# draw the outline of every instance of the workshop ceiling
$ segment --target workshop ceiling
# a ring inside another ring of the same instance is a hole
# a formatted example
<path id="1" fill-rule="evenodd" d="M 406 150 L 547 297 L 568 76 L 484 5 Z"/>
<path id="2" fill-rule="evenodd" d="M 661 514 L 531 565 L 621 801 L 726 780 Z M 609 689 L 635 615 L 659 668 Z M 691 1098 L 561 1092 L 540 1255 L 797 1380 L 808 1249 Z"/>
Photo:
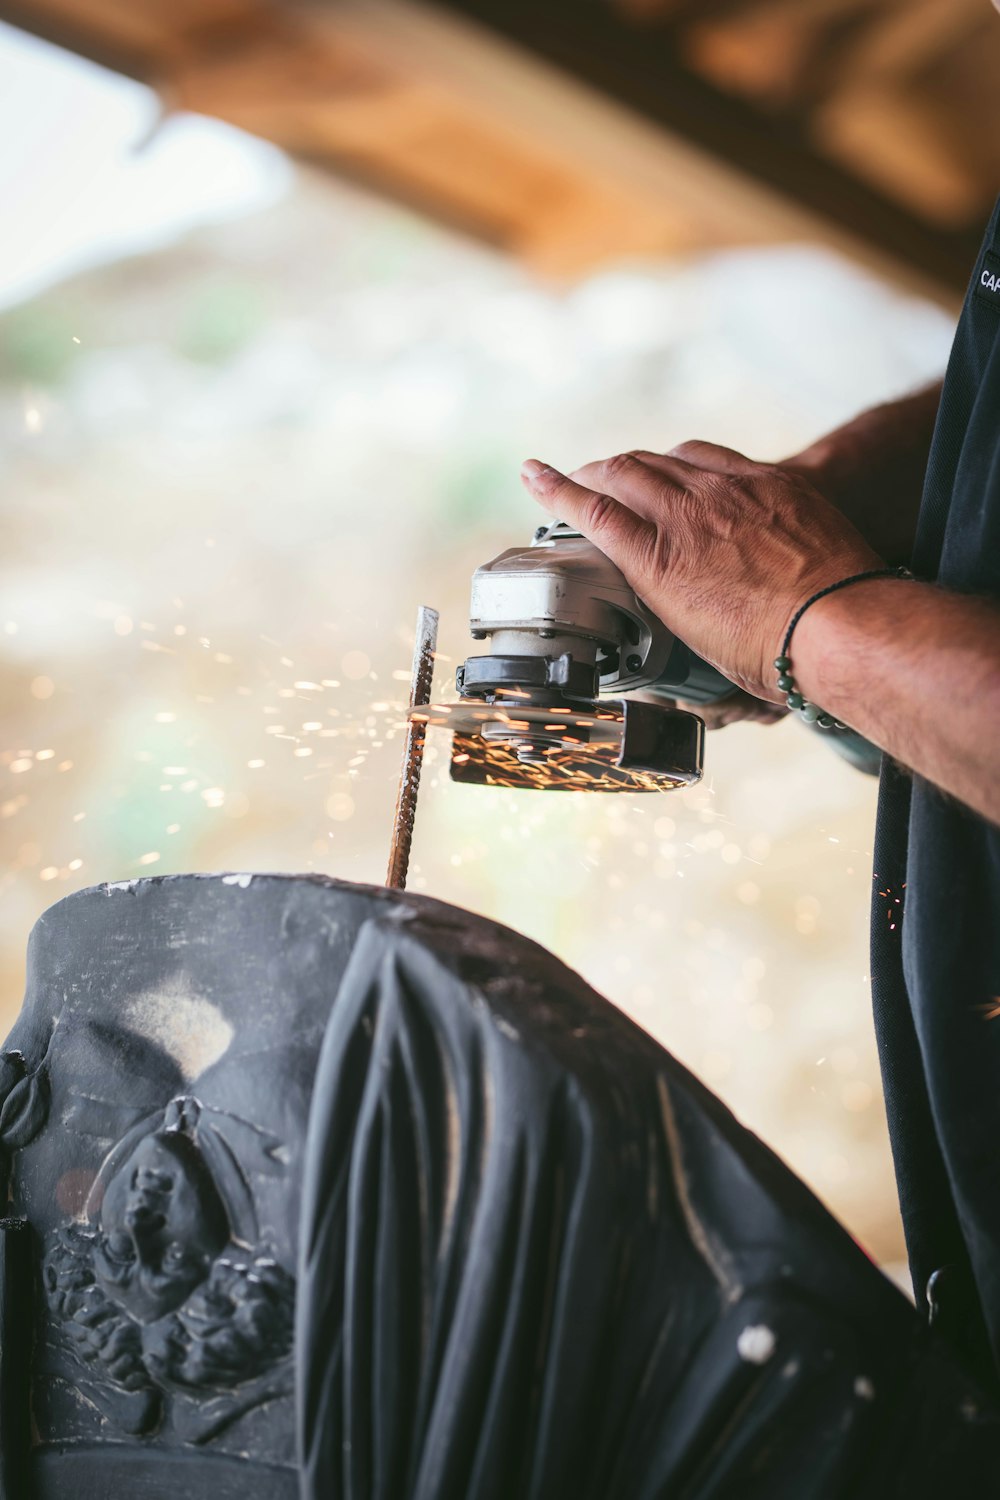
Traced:
<path id="1" fill-rule="evenodd" d="M 1000 23 L 988 0 L 444 0 L 433 7 L 405 0 L 0 0 L 0 18 L 154 85 L 166 106 L 213 114 L 516 254 L 553 275 L 573 275 L 613 259 L 796 238 L 836 245 L 894 277 L 949 301 L 960 293 L 1000 180 Z"/>

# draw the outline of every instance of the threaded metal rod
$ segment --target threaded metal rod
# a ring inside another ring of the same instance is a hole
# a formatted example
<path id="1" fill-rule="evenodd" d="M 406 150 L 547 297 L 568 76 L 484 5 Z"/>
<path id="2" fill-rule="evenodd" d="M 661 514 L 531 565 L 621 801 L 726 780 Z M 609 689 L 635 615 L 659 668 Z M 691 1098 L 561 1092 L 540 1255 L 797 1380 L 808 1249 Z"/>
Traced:
<path id="1" fill-rule="evenodd" d="M 393 832 L 386 883 L 387 887 L 401 890 L 405 888 L 411 848 L 427 724 L 408 720 L 405 733 L 402 765 L 396 803 Z M 418 611 L 409 703 L 410 710 L 430 703 L 439 618 L 437 610 L 422 606 Z"/>

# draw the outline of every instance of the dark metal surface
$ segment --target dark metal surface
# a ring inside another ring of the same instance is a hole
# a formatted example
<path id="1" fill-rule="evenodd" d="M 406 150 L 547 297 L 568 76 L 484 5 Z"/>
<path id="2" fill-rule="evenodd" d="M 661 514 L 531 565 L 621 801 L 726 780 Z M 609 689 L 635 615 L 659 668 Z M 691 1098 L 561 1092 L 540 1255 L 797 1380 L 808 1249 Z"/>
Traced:
<path id="1" fill-rule="evenodd" d="M 30 1488 L 20 1490 L 20 1500 L 301 1500 L 297 1471 L 272 1465 L 260 1458 L 251 1463 L 234 1463 L 232 1459 L 198 1451 L 176 1453 L 165 1464 L 161 1450 L 134 1448 L 99 1443 L 92 1446 L 76 1445 L 65 1451 L 44 1451 L 37 1454 L 30 1468 Z"/>
<path id="2" fill-rule="evenodd" d="M 27 1372 L 31 1343 L 31 1312 L 33 1296 L 33 1262 L 28 1224 L 22 1219 L 0 1218 L 0 1500 L 23 1500 L 26 1490 L 26 1466 L 30 1442 L 29 1390 Z"/>
<path id="3" fill-rule="evenodd" d="M 480 917 L 402 893 L 308 877 L 236 876 L 159 878 L 78 892 L 47 912 L 31 935 L 26 1004 L 2 1055 L 0 1109 L 13 1212 L 31 1223 L 3 1243 L 27 1248 L 29 1265 L 4 1279 L 2 1366 L 5 1424 L 30 1389 L 33 1445 L 28 1481 L 10 1500 L 496 1500 L 643 1500 L 668 1494 L 695 1500 L 968 1500 L 992 1493 L 999 1424 L 970 1381 L 925 1339 L 912 1309 L 790 1172 L 662 1048 L 539 946 Z M 8 1319 L 31 1308 L 36 1326 L 33 1352 Z"/>
<path id="4" fill-rule="evenodd" d="M 493 695 L 511 688 L 531 693 L 534 701 L 541 701 L 546 693 L 553 703 L 581 700 L 585 708 L 591 707 L 598 694 L 598 674 L 595 665 L 575 660 L 568 652 L 557 657 L 488 655 L 470 657 L 456 670 L 456 689 L 462 696 L 481 697 L 492 701 Z"/>

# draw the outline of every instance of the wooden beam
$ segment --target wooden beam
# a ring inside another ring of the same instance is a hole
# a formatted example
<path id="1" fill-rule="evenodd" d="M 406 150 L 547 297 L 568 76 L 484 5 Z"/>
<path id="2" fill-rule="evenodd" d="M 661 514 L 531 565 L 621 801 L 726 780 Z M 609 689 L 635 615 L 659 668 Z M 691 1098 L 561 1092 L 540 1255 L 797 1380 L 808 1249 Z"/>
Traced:
<path id="1" fill-rule="evenodd" d="M 868 85 L 887 80 L 892 84 L 934 63 L 945 52 L 978 28 L 978 23 L 985 10 L 982 0 L 906 0 L 905 4 L 874 12 L 869 26 L 846 52 L 844 59 L 845 83 Z"/>
<path id="2" fill-rule="evenodd" d="M 964 282 L 978 234 L 949 232 L 893 205 L 836 165 L 792 123 L 773 120 L 695 75 L 678 55 L 669 15 L 698 16 L 700 6 L 677 0 L 662 20 L 638 27 L 616 14 L 609 0 L 440 0 L 436 6 L 409 0 L 74 0 L 0 0 L 0 16 L 157 87 L 168 106 L 214 114 L 516 254 L 555 275 L 573 275 L 608 260 L 791 239 L 828 243 L 918 290 L 952 302 Z M 842 12 L 865 0 L 815 0 Z"/>
<path id="3" fill-rule="evenodd" d="M 632 112 L 520 48 L 509 46 L 480 25 L 464 23 L 439 8 L 406 0 L 340 0 L 308 6 L 317 39 L 325 33 L 358 50 L 367 49 L 386 65 L 448 98 L 454 108 L 501 131 L 526 152 L 560 161 L 566 170 L 615 191 L 620 201 L 690 226 L 685 238 L 689 246 L 768 242 L 805 233 L 807 220 L 790 201 L 768 193 L 726 164 L 677 137 L 670 136 Z M 526 225 L 560 209 L 536 197 L 525 203 Z"/>
<path id="4" fill-rule="evenodd" d="M 771 190 L 827 226 L 828 234 L 851 242 L 866 257 L 954 297 L 963 290 L 979 244 L 980 229 L 945 230 L 896 205 L 826 158 L 784 121 L 770 119 L 694 76 L 683 64 L 666 35 L 654 46 L 650 32 L 623 27 L 603 0 L 549 0 L 437 0 L 441 8 L 482 26 L 588 83 L 662 129 L 741 172 L 761 188 Z"/>
<path id="5" fill-rule="evenodd" d="M 975 215 L 980 202 L 980 175 L 942 125 L 937 108 L 916 88 L 906 90 L 883 83 L 880 87 L 846 82 L 816 113 L 812 126 L 816 140 L 863 179 L 915 208 L 927 221 L 948 225 L 967 223 Z"/>

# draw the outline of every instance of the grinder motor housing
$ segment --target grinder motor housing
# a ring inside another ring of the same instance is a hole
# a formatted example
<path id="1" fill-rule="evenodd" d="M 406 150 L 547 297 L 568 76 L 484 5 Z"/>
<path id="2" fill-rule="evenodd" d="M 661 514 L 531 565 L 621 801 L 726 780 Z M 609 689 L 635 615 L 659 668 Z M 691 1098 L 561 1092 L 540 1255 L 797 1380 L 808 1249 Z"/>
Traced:
<path id="1" fill-rule="evenodd" d="M 561 521 L 539 529 L 530 547 L 509 549 L 476 570 L 472 583 L 469 625 L 474 639 L 491 639 L 491 654 L 470 657 L 456 673 L 459 695 L 481 697 L 511 689 L 528 693 L 534 698 L 594 703 L 598 696 L 617 695 L 644 689 L 695 704 L 715 702 L 735 691 L 729 680 L 694 654 L 641 602 L 616 565 L 578 531 Z"/>

